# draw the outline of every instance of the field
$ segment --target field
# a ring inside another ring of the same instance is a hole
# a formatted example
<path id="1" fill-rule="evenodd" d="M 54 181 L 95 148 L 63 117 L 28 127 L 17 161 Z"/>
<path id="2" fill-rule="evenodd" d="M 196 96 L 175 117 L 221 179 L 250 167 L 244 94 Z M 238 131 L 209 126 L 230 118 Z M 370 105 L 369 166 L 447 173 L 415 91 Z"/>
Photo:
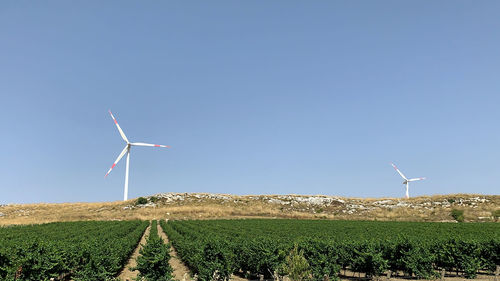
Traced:
<path id="1" fill-rule="evenodd" d="M 208 280 L 216 273 L 223 277 L 228 277 L 234 273 L 253 278 L 262 274 L 267 279 L 279 275 L 300 275 L 300 280 L 312 279 L 321 281 L 325 275 L 332 279 L 337 279 L 342 270 L 361 273 L 365 276 L 375 277 L 386 274 L 390 270 L 395 273 L 422 278 L 435 278 L 441 269 L 457 272 L 468 278 L 475 278 L 478 271 L 493 272 L 500 263 L 500 225 L 495 223 L 469 224 L 397 222 L 339 221 L 309 220 L 275 220 L 254 219 L 248 220 L 173 221 L 161 224 L 182 259 L 203 280 Z M 297 272 L 297 267 L 301 267 L 301 272 Z"/>
<path id="2" fill-rule="evenodd" d="M 68 275 L 75 280 L 107 280 L 117 275 L 120 271 L 139 241 L 145 229 L 149 223 L 145 221 L 130 221 L 118 222 L 81 222 L 53 223 L 30 226 L 19 226 L 0 228 L 0 280 L 48 280 L 52 278 L 65 279 Z"/>
<path id="3" fill-rule="evenodd" d="M 244 280 L 288 278 L 292 280 L 323 280 L 326 276 L 331 280 L 353 276 L 378 278 L 391 272 L 393 278 L 437 278 L 444 269 L 448 275 L 464 278 L 492 275 L 500 263 L 500 223 L 439 223 L 344 221 L 269 219 L 247 219 L 243 220 L 203 220 L 153 221 L 146 242 L 138 246 L 139 241 L 150 222 L 142 221 L 75 222 L 6 227 L 0 228 L 0 280 L 114 280 L 118 277 L 139 275 L 147 280 L 172 280 L 176 269 L 172 267 L 170 244 L 164 244 L 168 236 L 180 259 L 199 280 L 222 280 L 233 279 Z M 139 253 L 134 259 L 134 269 L 126 267 L 136 247 Z M 126 270 L 136 270 L 133 275 L 123 275 Z"/>

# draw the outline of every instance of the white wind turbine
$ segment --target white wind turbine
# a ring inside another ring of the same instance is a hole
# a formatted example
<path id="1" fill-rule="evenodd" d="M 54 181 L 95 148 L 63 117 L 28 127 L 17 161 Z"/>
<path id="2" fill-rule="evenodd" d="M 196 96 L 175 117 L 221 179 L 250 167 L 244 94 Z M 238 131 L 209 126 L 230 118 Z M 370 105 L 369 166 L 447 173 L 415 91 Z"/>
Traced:
<path id="1" fill-rule="evenodd" d="M 424 178 L 419 178 L 407 179 L 403 173 L 392 163 L 391 164 L 394 168 L 401 176 L 404 180 L 403 184 L 406 185 L 406 197 L 408 200 L 409 196 L 409 182 L 417 181 L 426 179 Z"/>
<path id="2" fill-rule="evenodd" d="M 130 143 L 122 130 L 119 125 L 112 113 L 109 111 L 110 114 L 122 138 L 126 143 L 126 145 L 116 160 L 106 174 L 105 176 L 106 178 L 111 171 L 126 153 L 127 153 L 126 169 L 125 177 L 124 194 L 124 200 L 125 202 L 128 198 L 128 184 L 129 170 L 130 152 L 131 146 L 138 146 L 159 147 L 163 147 L 170 148 L 170 146 L 153 144 L 143 143 L 138 142 L 134 143 Z"/>

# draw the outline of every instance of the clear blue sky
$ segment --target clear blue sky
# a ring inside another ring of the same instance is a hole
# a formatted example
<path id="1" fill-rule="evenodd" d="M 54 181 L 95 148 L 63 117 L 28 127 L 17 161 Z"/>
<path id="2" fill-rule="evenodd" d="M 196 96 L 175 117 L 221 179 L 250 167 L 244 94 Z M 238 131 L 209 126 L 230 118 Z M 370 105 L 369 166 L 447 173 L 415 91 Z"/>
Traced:
<path id="1" fill-rule="evenodd" d="M 129 197 L 165 192 L 209 192 L 243 194 L 320 194 L 363 197 L 404 197 L 403 182 L 389 164 L 393 160 L 408 177 L 426 176 L 428 180 L 410 185 L 410 195 L 462 193 L 499 194 L 500 144 L 500 3 L 496 1 L 454 1 L 175 1 L 53 1 L 47 2 L 4 1 L 0 5 L 0 203 L 33 202 L 113 201 L 122 199 L 125 167 L 124 158 L 106 180 L 104 175 L 124 145 L 107 111 L 111 109 L 130 140 L 172 145 L 172 149 L 132 148 Z"/>

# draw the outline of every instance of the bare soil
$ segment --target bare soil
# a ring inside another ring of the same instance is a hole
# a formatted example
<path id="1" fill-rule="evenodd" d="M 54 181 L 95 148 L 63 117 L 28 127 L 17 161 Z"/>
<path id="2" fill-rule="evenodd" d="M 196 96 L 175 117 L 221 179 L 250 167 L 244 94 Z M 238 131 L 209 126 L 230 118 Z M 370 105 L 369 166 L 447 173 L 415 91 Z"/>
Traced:
<path id="1" fill-rule="evenodd" d="M 233 281 L 249 281 L 249 279 L 246 279 L 244 278 L 233 274 L 233 275 L 230 276 L 230 280 Z"/>
<path id="2" fill-rule="evenodd" d="M 181 261 L 177 255 L 177 253 L 173 247 L 171 245 L 170 250 L 170 255 L 171 257 L 169 261 L 170 266 L 173 268 L 173 275 L 176 280 L 186 281 L 190 280 L 194 280 L 191 276 L 191 274 L 189 268 Z M 160 224 L 157 225 L 158 229 L 158 232 L 161 238 L 167 243 L 169 243 L 168 237 L 166 235 L 160 225 Z"/>
<path id="3" fill-rule="evenodd" d="M 491 281 L 495 281 L 495 276 L 479 275 L 474 279 L 467 279 L 463 277 L 446 277 L 443 279 L 439 278 L 434 280 L 455 281 L 468 281 L 472 280 L 487 281 L 485 280 Z M 416 277 L 412 278 L 401 278 L 403 277 L 392 278 L 388 279 L 387 277 L 379 277 L 378 281 L 379 280 L 401 281 L 421 280 L 423 279 L 417 279 Z M 341 277 L 341 281 L 365 280 L 375 280 L 377 279 L 362 278 L 364 277 L 358 278 L 356 274 L 356 277 Z"/>
<path id="4" fill-rule="evenodd" d="M 146 239 L 149 234 L 150 230 L 151 224 L 149 225 L 145 231 L 138 245 L 129 259 L 126 266 L 124 267 L 122 271 L 119 275 L 118 278 L 121 280 L 126 281 L 130 281 L 134 280 L 137 276 L 139 272 L 137 270 L 133 271 L 129 269 L 137 265 L 136 258 L 139 256 L 139 252 L 146 243 Z"/>
<path id="5" fill-rule="evenodd" d="M 450 274 L 451 273 L 447 272 L 444 279 L 438 278 L 434 280 L 455 281 L 461 281 L 478 280 L 482 281 L 487 280 L 495 280 L 495 276 L 493 275 L 482 274 L 478 274 L 475 279 L 467 279 L 461 276 L 454 273 Z M 340 280 L 344 281 L 363 280 L 377 280 L 375 279 L 366 278 L 363 273 L 360 275 L 351 271 L 347 270 L 344 276 L 344 272 L 345 271 L 341 270 Z M 386 276 L 381 276 L 377 279 L 379 280 L 404 281 L 419 280 L 415 277 L 404 277 L 402 273 L 400 273 L 399 276 L 391 276 L 391 278 L 387 278 Z"/>

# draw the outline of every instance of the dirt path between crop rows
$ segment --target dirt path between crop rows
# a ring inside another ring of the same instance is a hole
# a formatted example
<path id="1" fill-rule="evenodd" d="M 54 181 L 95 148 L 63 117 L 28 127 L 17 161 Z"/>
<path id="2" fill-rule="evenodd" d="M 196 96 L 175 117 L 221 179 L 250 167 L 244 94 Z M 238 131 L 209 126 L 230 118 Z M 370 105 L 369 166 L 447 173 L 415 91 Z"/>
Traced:
<path id="1" fill-rule="evenodd" d="M 150 224 L 145 231 L 138 245 L 129 259 L 126 266 L 123 269 L 120 273 L 118 277 L 121 280 L 125 281 L 129 280 L 130 281 L 134 280 L 137 276 L 139 272 L 137 270 L 133 271 L 130 270 L 130 267 L 135 267 L 137 264 L 135 259 L 139 256 L 139 252 L 146 243 L 146 239 L 149 234 L 151 226 L 151 221 Z"/>
<path id="2" fill-rule="evenodd" d="M 191 277 L 189 268 L 185 265 L 184 264 L 177 255 L 177 254 L 176 250 L 172 247 L 170 247 L 170 257 L 171 255 L 169 262 L 170 266 L 174 269 L 173 274 L 174 279 L 182 281 L 195 280 Z M 164 243 L 169 243 L 168 237 L 166 235 L 161 227 L 159 223 L 158 222 L 157 228 L 158 226 L 158 234 L 159 232 L 161 238 L 166 242 Z"/>

